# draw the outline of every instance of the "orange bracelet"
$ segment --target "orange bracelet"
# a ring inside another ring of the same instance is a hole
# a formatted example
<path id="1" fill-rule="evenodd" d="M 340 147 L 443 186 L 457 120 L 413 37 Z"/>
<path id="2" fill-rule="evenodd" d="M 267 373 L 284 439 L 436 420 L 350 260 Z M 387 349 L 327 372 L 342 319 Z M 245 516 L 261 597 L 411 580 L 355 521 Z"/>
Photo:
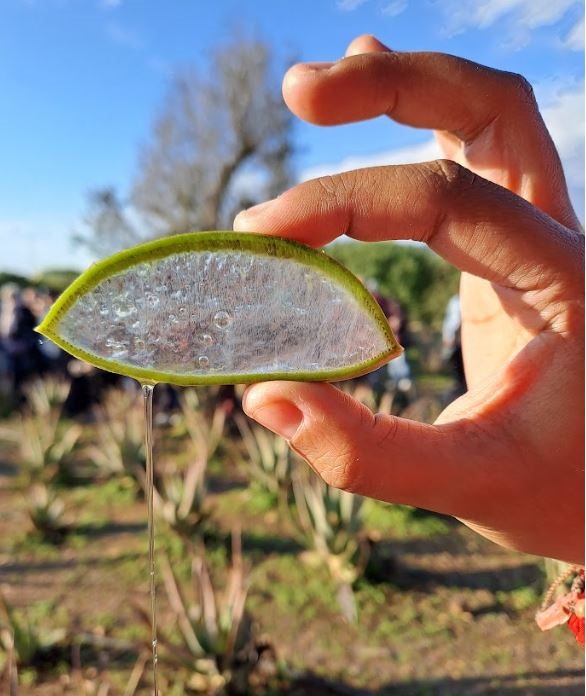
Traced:
<path id="1" fill-rule="evenodd" d="M 579 644 L 584 648 L 585 642 L 585 601 L 584 597 L 585 579 L 584 569 L 577 566 L 570 566 L 557 577 L 548 590 L 541 606 L 535 617 L 537 623 L 541 630 L 548 630 L 556 626 L 566 623 L 575 636 Z M 575 575 L 570 591 L 559 596 L 551 603 L 556 590 L 573 574 Z"/>

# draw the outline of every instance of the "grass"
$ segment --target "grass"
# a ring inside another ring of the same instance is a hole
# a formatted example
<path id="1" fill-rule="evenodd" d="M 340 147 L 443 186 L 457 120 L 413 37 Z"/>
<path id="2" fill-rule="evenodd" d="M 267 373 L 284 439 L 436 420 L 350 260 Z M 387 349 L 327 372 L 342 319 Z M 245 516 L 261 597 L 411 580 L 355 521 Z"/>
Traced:
<path id="1" fill-rule="evenodd" d="M 262 606 L 264 611 L 273 609 L 283 614 L 294 615 L 296 619 L 307 620 L 320 613 L 327 612 L 336 613 L 338 609 L 335 600 L 334 586 L 325 568 L 312 568 L 306 565 L 295 556 L 279 556 L 275 555 L 264 562 L 253 575 L 253 584 L 250 595 L 250 607 L 251 611 Z"/>
<path id="2" fill-rule="evenodd" d="M 407 507 L 364 500 L 364 531 L 372 544 L 370 569 L 353 586 L 359 621 L 351 626 L 343 618 L 336 596 L 336 585 L 325 567 L 309 562 L 289 519 L 270 496 L 248 483 L 230 460 L 221 457 L 230 450 L 221 444 L 210 464 L 210 521 L 205 534 L 209 571 L 220 592 L 226 585 L 231 530 L 242 528 L 244 560 L 251 568 L 247 607 L 262 638 L 275 649 L 278 665 L 285 665 L 289 680 L 294 682 L 299 672 L 312 674 L 375 694 L 455 694 L 482 693 L 489 683 L 504 684 L 520 695 L 529 694 L 541 678 L 551 693 L 556 692 L 550 673 L 558 671 L 575 672 L 582 668 L 581 655 L 564 628 L 541 634 L 533 625 L 533 614 L 540 602 L 545 581 L 539 560 L 499 549 L 448 518 Z M 0 481 L 0 580 L 19 612 L 29 612 L 41 629 L 65 628 L 72 640 L 85 635 L 103 643 L 82 649 L 82 674 L 89 683 L 110 685 L 111 693 L 122 693 L 147 634 L 131 608 L 134 602 L 148 610 L 146 509 L 130 477 L 119 476 L 82 485 L 58 486 L 58 491 L 75 517 L 75 526 L 60 548 L 28 535 L 20 491 L 15 485 L 13 452 L 7 451 Z M 20 669 L 20 696 L 77 693 L 64 690 L 62 678 L 72 673 L 71 656 L 66 653 L 47 670 L 35 665 Z M 191 559 L 183 540 L 159 522 L 157 529 L 156 549 L 167 554 L 179 582 L 190 583 Z M 159 574 L 159 624 L 169 630 L 173 620 Z M 174 435 L 161 451 L 176 453 L 179 468 L 189 463 L 181 457 L 184 435 Z M 182 693 L 179 676 L 173 684 L 171 665 L 162 657 L 160 668 L 169 678 L 168 694 Z M 581 693 L 580 679 L 576 677 L 563 696 Z M 148 695 L 147 680 L 143 680 L 135 696 Z M 537 676 L 528 681 L 522 674 L 528 664 Z M 295 693 L 314 694 L 308 686 Z"/>
<path id="3" fill-rule="evenodd" d="M 426 538 L 449 533 L 450 527 L 445 519 L 438 515 L 424 512 L 412 507 L 397 505 L 390 505 L 369 499 L 365 501 L 363 516 L 366 528 L 373 532 L 378 532 L 382 535 L 397 539 L 416 538 Z"/>

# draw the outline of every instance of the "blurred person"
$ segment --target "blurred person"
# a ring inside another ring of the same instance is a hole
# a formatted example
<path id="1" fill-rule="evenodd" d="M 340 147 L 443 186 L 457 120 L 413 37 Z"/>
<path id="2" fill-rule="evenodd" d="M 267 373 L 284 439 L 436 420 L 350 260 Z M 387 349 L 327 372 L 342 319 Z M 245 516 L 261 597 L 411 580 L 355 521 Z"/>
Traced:
<path id="1" fill-rule="evenodd" d="M 460 300 L 458 295 L 453 295 L 447 303 L 442 328 L 442 356 L 444 363 L 450 374 L 456 382 L 445 397 L 448 403 L 466 392 L 466 383 L 462 351 L 461 330 L 461 317 Z"/>
<path id="2" fill-rule="evenodd" d="M 13 323 L 14 303 L 14 293 L 18 291 L 17 287 L 11 284 L 5 284 L 0 289 L 0 391 L 10 402 L 12 395 L 12 383 L 11 358 L 8 346 L 8 337 Z"/>
<path id="3" fill-rule="evenodd" d="M 260 205 L 238 214 L 234 229 L 281 236 L 320 248 L 342 234 L 368 242 L 404 236 L 423 242 L 463 272 L 460 291 L 463 352 L 468 391 L 448 406 L 433 425 L 373 413 L 328 383 L 267 382 L 248 387 L 242 404 L 248 415 L 280 435 L 332 486 L 389 502 L 407 504 L 451 515 L 501 546 L 582 565 L 584 560 L 584 236 L 570 201 L 560 161 L 527 82 L 519 76 L 439 53 L 396 53 L 371 36 L 361 36 L 351 43 L 344 58 L 334 63 L 298 64 L 288 70 L 282 88 L 287 105 L 301 118 L 320 125 L 335 125 L 386 115 L 399 122 L 422 128 L 434 128 L 446 160 L 409 165 L 368 168 L 305 182 Z"/>
<path id="4" fill-rule="evenodd" d="M 406 407 L 409 403 L 412 386 L 411 371 L 405 351 L 391 362 L 364 376 L 364 380 L 373 390 L 378 398 L 386 391 L 399 395 L 400 410 Z M 376 282 L 372 280 L 361 279 L 369 290 L 386 317 L 390 327 L 401 346 L 406 349 L 409 343 L 406 317 L 398 301 L 385 297 L 379 290 Z"/>
<path id="5" fill-rule="evenodd" d="M 7 369 L 11 396 L 17 405 L 23 404 L 24 398 L 23 388 L 28 380 L 44 372 L 45 362 L 39 348 L 39 342 L 38 335 L 33 331 L 37 323 L 33 313 L 23 300 L 23 296 L 30 300 L 31 295 L 28 288 L 22 292 L 14 285 L 4 285 L 0 294 L 0 341 Z"/>
<path id="6" fill-rule="evenodd" d="M 399 356 L 386 365 L 387 374 L 389 378 L 387 387 L 391 390 L 397 390 L 401 395 L 404 402 L 404 406 L 408 405 L 412 388 L 412 381 L 411 368 L 407 358 L 405 349 Z M 391 329 L 399 342 L 404 349 L 409 348 L 409 337 L 407 327 L 407 317 L 399 302 L 395 300 L 390 300 L 387 304 L 386 315 Z"/>
<path id="7" fill-rule="evenodd" d="M 39 341 L 39 349 L 43 357 L 45 365 L 45 371 L 52 374 L 63 375 L 68 375 L 68 366 L 71 360 L 70 356 L 52 341 L 44 338 Z M 34 313 L 37 324 L 40 324 L 59 295 L 48 291 L 37 290 L 30 306 Z"/>
<path id="8" fill-rule="evenodd" d="M 358 379 L 367 383 L 373 391 L 378 400 L 388 387 L 388 369 L 386 364 Z M 366 286 L 387 318 L 389 314 L 389 302 L 385 296 L 379 291 L 377 282 L 371 279 L 366 279 L 359 276 L 359 280 Z"/>

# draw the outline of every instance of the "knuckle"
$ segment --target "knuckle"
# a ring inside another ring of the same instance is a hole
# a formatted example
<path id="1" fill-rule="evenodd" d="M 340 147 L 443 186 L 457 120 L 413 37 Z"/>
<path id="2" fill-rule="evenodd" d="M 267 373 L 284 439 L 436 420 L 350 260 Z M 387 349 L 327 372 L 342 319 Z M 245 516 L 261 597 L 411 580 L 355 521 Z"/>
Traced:
<path id="1" fill-rule="evenodd" d="M 320 454 L 313 459 L 313 463 L 319 474 L 326 484 L 339 489 L 351 492 L 357 491 L 360 486 L 360 453 L 356 447 L 346 444 L 343 448 L 338 451 L 334 451 L 330 450 Z"/>
<path id="2" fill-rule="evenodd" d="M 443 159 L 439 159 L 429 164 L 428 183 L 431 195 L 437 197 L 436 206 L 439 211 L 444 210 L 447 202 L 451 199 L 458 199 L 463 193 L 478 185 L 479 177 L 472 171 L 451 160 Z"/>
<path id="3" fill-rule="evenodd" d="M 437 235 L 445 226 L 450 217 L 450 212 L 475 183 L 476 177 L 474 173 L 454 161 L 446 159 L 439 159 L 427 164 L 424 173 L 424 185 L 431 209 L 435 210 L 435 218 L 430 221 L 428 230 L 423 241 L 432 246 Z"/>
<path id="4" fill-rule="evenodd" d="M 463 168 L 457 163 L 452 160 L 444 159 L 439 159 L 429 164 L 430 165 L 432 173 L 439 181 L 441 188 L 450 187 L 461 175 L 460 170 Z"/>
<path id="5" fill-rule="evenodd" d="M 397 434 L 398 428 L 398 421 L 395 417 L 380 413 L 379 413 L 374 416 L 374 440 L 376 447 L 383 448 L 391 444 L 394 440 Z"/>
<path id="6" fill-rule="evenodd" d="M 515 100 L 525 106 L 529 106 L 532 108 L 536 108 L 536 101 L 533 88 L 530 82 L 521 74 L 509 72 L 505 74 L 506 83 Z"/>
<path id="7" fill-rule="evenodd" d="M 388 447 L 395 439 L 398 428 L 398 419 L 382 414 L 374 415 L 365 408 L 360 410 L 361 416 L 360 429 L 366 435 L 367 447 L 363 440 L 328 443 L 324 447 L 324 442 L 320 442 L 320 450 L 315 453 L 312 459 L 312 464 L 325 483 L 333 487 L 350 492 L 356 493 L 365 492 L 365 477 L 373 459 L 383 458 L 388 451 Z"/>

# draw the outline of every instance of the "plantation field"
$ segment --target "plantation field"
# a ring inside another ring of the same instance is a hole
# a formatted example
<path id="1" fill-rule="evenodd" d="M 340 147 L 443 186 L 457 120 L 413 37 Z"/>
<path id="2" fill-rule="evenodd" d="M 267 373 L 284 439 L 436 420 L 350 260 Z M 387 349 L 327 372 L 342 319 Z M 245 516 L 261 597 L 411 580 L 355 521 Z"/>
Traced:
<path id="1" fill-rule="evenodd" d="M 248 424 L 217 391 L 184 390 L 171 418 L 160 409 L 156 427 L 157 578 L 159 607 L 159 672 L 163 694 L 208 693 L 292 694 L 507 695 L 583 694 L 583 655 L 567 628 L 541 633 L 532 620 L 548 581 L 543 560 L 499 549 L 453 520 L 429 513 L 338 494 L 321 486 L 275 437 Z M 149 649 L 146 511 L 143 489 L 142 407 L 140 394 L 117 386 L 91 418 L 72 423 L 60 417 L 65 385 L 44 384 L 23 416 L 13 413 L 0 422 L 0 625 L 0 693 L 24 695 L 146 695 L 152 692 Z M 433 418 L 435 385 L 430 381 L 410 407 L 414 416 Z M 390 401 L 378 403 L 366 387 L 352 387 L 364 401 L 388 410 L 395 408 Z"/>

